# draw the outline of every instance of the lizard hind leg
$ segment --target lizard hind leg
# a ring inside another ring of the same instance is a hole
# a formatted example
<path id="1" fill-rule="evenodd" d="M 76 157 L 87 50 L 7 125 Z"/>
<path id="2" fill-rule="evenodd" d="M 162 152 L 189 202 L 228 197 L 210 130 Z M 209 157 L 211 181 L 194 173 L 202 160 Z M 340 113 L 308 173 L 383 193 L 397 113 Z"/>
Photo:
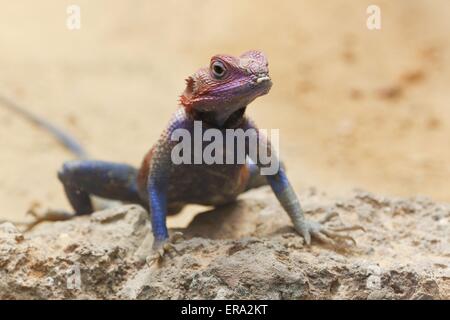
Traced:
<path id="1" fill-rule="evenodd" d="M 61 169 L 58 173 L 58 178 L 62 183 L 68 199 L 73 208 L 78 215 L 89 214 L 93 212 L 93 208 L 90 196 L 92 195 L 107 199 L 116 200 L 131 203 L 136 203 L 141 204 L 142 202 L 137 189 L 137 169 L 129 165 L 125 164 L 94 160 L 77 160 L 64 163 Z"/>
<path id="2" fill-rule="evenodd" d="M 68 200 L 74 211 L 75 215 L 65 211 L 55 210 L 50 210 L 41 215 L 37 214 L 30 209 L 30 213 L 36 218 L 33 222 L 29 224 L 27 230 L 29 230 L 38 224 L 45 221 L 56 221 L 67 220 L 76 215 L 83 215 L 90 214 L 94 211 L 91 196 L 97 196 L 102 198 L 130 203 L 143 204 L 138 192 L 136 180 L 137 176 L 137 170 L 132 166 L 125 164 L 91 160 L 74 160 L 65 162 L 58 173 L 58 178 L 62 183 Z"/>

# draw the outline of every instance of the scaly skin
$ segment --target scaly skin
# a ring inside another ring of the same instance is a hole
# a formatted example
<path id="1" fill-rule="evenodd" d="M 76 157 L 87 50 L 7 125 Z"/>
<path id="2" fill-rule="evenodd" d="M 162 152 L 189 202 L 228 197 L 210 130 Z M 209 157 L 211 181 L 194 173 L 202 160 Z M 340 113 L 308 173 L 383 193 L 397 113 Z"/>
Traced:
<path id="1" fill-rule="evenodd" d="M 256 98 L 268 93 L 272 85 L 268 72 L 268 62 L 264 55 L 257 51 L 249 51 L 238 57 L 223 55 L 214 56 L 211 60 L 210 67 L 202 69 L 187 79 L 187 87 L 181 98 L 181 107 L 175 114 L 158 141 L 145 158 L 141 167 L 138 180 L 139 192 L 149 205 L 156 249 L 163 247 L 169 238 L 165 220 L 168 213 L 177 213 L 185 204 L 192 203 L 215 206 L 233 201 L 242 192 L 248 189 L 248 185 L 261 185 L 255 181 L 262 179 L 249 165 L 231 164 L 195 165 L 191 164 L 173 165 L 170 156 L 171 151 L 175 143 L 169 139 L 174 129 L 183 128 L 193 133 L 193 121 L 198 120 L 203 121 L 203 130 L 214 128 L 224 131 L 226 129 L 257 129 L 253 122 L 244 114 L 247 105 Z M 328 230 L 319 223 L 306 220 L 295 192 L 290 184 L 283 168 L 275 174 L 267 176 L 267 180 L 281 204 L 290 217 L 297 232 L 304 237 L 306 243 L 310 244 L 312 236 L 329 243 L 334 243 L 331 238 L 352 239 L 346 236 L 340 236 L 332 230 Z M 259 142 L 263 147 L 271 148 L 270 142 L 261 135 Z M 214 75 L 214 68 L 218 65 L 224 70 L 224 74 L 220 77 Z M 226 154 L 227 147 L 224 141 L 223 153 Z M 360 227 L 351 227 L 344 230 L 353 230 Z M 252 159 L 259 166 L 258 159 Z"/>
<path id="2" fill-rule="evenodd" d="M 271 144 L 258 130 L 254 123 L 245 115 L 246 107 L 256 98 L 268 93 L 272 85 L 269 75 L 267 59 L 263 53 L 256 51 L 248 51 L 240 56 L 218 55 L 212 57 L 209 67 L 201 69 L 186 80 L 186 88 L 180 98 L 180 105 L 157 142 L 146 155 L 139 170 L 128 165 L 92 160 L 81 160 L 66 162 L 58 174 L 71 204 L 77 214 L 90 214 L 93 210 L 90 196 L 94 195 L 106 198 L 141 204 L 150 211 L 155 253 L 155 258 L 161 257 L 169 246 L 170 241 L 166 223 L 166 215 L 178 213 L 186 204 L 197 204 L 217 206 L 232 202 L 241 193 L 253 187 L 268 183 L 271 187 L 280 203 L 292 220 L 295 230 L 310 244 L 312 236 L 326 243 L 336 244 L 332 238 L 354 240 L 350 237 L 336 234 L 340 231 L 362 229 L 357 226 L 331 230 L 326 228 L 320 223 L 306 220 L 299 202 L 282 166 L 275 175 L 260 176 L 257 168 L 264 166 L 255 159 L 251 159 L 256 164 L 188 164 L 174 165 L 171 159 L 171 151 L 178 142 L 170 138 L 175 129 L 184 128 L 193 135 L 194 129 L 194 121 L 202 121 L 202 131 L 214 128 L 224 133 L 226 129 L 254 129 L 259 138 L 260 147 L 271 149 Z M 228 146 L 224 140 L 222 150 L 225 158 Z M 202 152 L 209 142 L 203 142 Z M 246 150 L 249 157 L 248 148 L 247 142 Z M 324 222 L 333 216 L 328 216 Z"/>

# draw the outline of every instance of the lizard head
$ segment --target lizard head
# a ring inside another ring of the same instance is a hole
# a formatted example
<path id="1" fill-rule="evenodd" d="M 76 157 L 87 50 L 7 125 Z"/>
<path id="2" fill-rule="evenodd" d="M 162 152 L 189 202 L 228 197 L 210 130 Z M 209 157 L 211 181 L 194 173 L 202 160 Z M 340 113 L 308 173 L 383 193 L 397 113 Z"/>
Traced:
<path id="1" fill-rule="evenodd" d="M 188 111 L 207 112 L 215 114 L 216 119 L 219 123 L 223 123 L 232 114 L 236 111 L 244 108 L 257 97 L 268 93 L 272 85 L 269 75 L 267 57 L 261 52 L 252 50 L 244 53 L 238 57 L 223 54 L 212 56 L 209 67 L 200 69 L 193 75 L 186 79 L 186 88 L 180 98 L 180 102 Z"/>

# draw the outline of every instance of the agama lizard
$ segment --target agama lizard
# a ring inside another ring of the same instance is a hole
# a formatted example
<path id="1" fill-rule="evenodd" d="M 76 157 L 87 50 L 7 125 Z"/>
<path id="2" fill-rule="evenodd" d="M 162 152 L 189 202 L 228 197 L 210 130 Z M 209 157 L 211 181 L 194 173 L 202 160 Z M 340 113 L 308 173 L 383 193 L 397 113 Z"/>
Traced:
<path id="1" fill-rule="evenodd" d="M 334 244 L 336 239 L 355 241 L 349 236 L 337 233 L 361 228 L 357 226 L 330 229 L 318 222 L 310 221 L 305 218 L 298 199 L 287 177 L 283 166 L 273 175 L 261 176 L 259 170 L 262 165 L 256 158 L 244 164 L 174 164 L 171 160 L 171 152 L 176 142 L 171 140 L 171 135 L 177 128 L 183 128 L 193 133 L 194 121 L 202 121 L 203 130 L 215 128 L 221 131 L 228 129 L 253 129 L 259 132 L 254 123 L 245 115 L 246 107 L 257 97 L 267 94 L 272 86 L 268 68 L 268 62 L 264 54 L 258 51 L 249 51 L 237 57 L 226 55 L 216 55 L 211 58 L 209 67 L 200 69 L 186 80 L 186 88 L 180 98 L 180 104 L 158 141 L 145 156 L 139 170 L 127 164 L 85 159 L 87 155 L 79 145 L 55 127 L 17 107 L 15 109 L 39 124 L 47 128 L 82 159 L 65 162 L 58 173 L 68 199 L 76 215 L 84 215 L 93 213 L 91 195 L 131 203 L 140 204 L 150 212 L 154 242 L 153 246 L 155 257 L 161 257 L 170 246 L 169 234 L 166 224 L 166 216 L 177 213 L 187 204 L 197 204 L 213 206 L 223 205 L 234 201 L 239 194 L 249 189 L 268 183 L 284 209 L 290 217 L 297 233 L 303 237 L 309 246 L 312 236 L 323 242 Z M 270 149 L 272 144 L 263 136 L 259 135 L 261 145 Z M 228 150 L 224 143 L 223 154 Z M 330 220 L 331 215 L 321 222 Z"/>

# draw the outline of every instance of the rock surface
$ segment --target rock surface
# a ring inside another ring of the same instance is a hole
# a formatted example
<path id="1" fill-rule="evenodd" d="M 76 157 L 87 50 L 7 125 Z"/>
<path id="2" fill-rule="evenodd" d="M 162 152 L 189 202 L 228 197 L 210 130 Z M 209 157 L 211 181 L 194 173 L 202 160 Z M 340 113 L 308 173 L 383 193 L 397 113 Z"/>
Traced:
<path id="1" fill-rule="evenodd" d="M 151 248 L 152 240 L 147 213 L 140 206 L 129 205 L 97 212 L 88 217 L 79 217 L 69 221 L 43 224 L 31 232 L 23 234 L 10 223 L 0 224 L 0 299 L 58 299 L 62 298 L 91 299 L 186 299 L 197 298 L 220 299 L 450 299 L 450 205 L 437 204 L 423 198 L 407 199 L 383 198 L 359 191 L 345 199 L 331 199 L 311 189 L 300 196 L 308 218 L 318 220 L 331 211 L 339 213 L 339 218 L 331 221 L 329 225 L 356 224 L 363 225 L 367 232 L 357 231 L 352 232 L 358 246 L 336 250 L 316 242 L 310 247 L 305 246 L 301 237 L 295 234 L 287 217 L 268 188 L 261 188 L 244 194 L 236 204 L 198 214 L 183 232 L 186 239 L 174 245 L 179 253 L 172 252 L 162 264 L 150 266 L 145 262 Z"/>

